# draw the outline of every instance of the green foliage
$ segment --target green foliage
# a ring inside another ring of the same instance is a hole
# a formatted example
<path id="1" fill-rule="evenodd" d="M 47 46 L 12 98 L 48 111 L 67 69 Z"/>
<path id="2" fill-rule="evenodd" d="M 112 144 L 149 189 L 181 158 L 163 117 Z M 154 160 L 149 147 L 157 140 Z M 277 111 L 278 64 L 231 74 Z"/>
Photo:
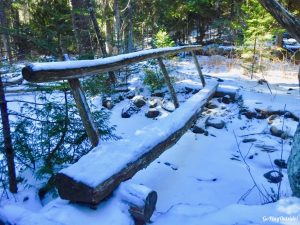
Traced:
<path id="1" fill-rule="evenodd" d="M 175 42 L 173 41 L 165 30 L 159 30 L 159 31 L 156 35 L 155 39 L 154 43 L 155 41 L 155 46 L 159 48 L 160 47 L 170 47 L 174 46 Z"/>
<path id="2" fill-rule="evenodd" d="M 64 96 L 53 95 L 49 94 L 41 94 L 38 99 L 39 104 L 30 103 L 26 103 L 22 105 L 20 113 L 10 112 L 16 115 L 17 119 L 11 124 L 14 131 L 12 135 L 16 158 L 17 163 L 23 168 L 29 168 L 36 172 L 39 177 L 48 177 L 53 175 L 65 165 L 69 163 L 74 163 L 83 155 L 90 151 L 91 146 L 76 107 L 71 97 L 65 92 Z M 93 111 L 93 117 L 103 140 L 115 139 L 118 137 L 113 134 L 115 128 L 109 125 L 109 118 L 110 114 L 104 110 Z"/>
<path id="3" fill-rule="evenodd" d="M 83 81 L 83 87 L 86 92 L 89 96 L 93 97 L 100 94 L 112 94 L 113 92 L 113 88 L 112 88 L 110 83 L 109 76 L 106 72 L 105 74 L 97 75 L 98 76 L 93 76 Z"/>
<path id="4" fill-rule="evenodd" d="M 62 48 L 72 50 L 74 50 L 75 46 L 75 40 L 73 36 L 71 16 L 71 11 L 70 6 L 68 0 L 51 0 L 47 1 L 41 0 L 30 2 L 30 10 L 31 18 L 27 33 L 27 35 L 31 35 L 31 39 L 39 50 L 47 54 L 61 55 L 66 52 L 62 52 Z"/>
<path id="5" fill-rule="evenodd" d="M 152 92 L 153 92 L 162 88 L 164 84 L 164 80 L 162 76 L 159 72 L 151 70 L 151 69 L 146 68 L 144 69 L 145 75 L 143 83 L 148 86 L 149 86 Z"/>

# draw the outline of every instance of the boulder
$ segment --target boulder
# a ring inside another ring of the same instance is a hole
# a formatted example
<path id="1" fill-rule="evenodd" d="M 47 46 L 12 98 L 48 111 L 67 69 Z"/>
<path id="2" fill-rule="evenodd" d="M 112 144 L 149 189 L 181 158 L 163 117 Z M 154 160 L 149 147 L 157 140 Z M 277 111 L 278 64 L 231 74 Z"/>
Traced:
<path id="1" fill-rule="evenodd" d="M 135 91 L 131 90 L 129 91 L 124 95 L 127 99 L 131 99 L 135 97 Z"/>
<path id="2" fill-rule="evenodd" d="M 215 109 L 219 107 L 215 104 L 211 102 L 209 102 L 206 106 L 206 108 L 211 109 Z"/>
<path id="3" fill-rule="evenodd" d="M 169 112 L 171 112 L 175 111 L 175 107 L 174 103 L 173 103 L 169 101 L 165 101 L 165 99 L 162 103 L 161 107 L 165 110 Z"/>
<path id="4" fill-rule="evenodd" d="M 275 165 L 282 169 L 287 169 L 287 162 L 286 164 L 285 160 L 281 159 L 275 159 L 274 162 Z"/>
<path id="5" fill-rule="evenodd" d="M 152 108 L 153 108 L 157 107 L 159 100 L 155 98 L 151 98 L 148 102 L 149 103 L 149 107 Z"/>
<path id="6" fill-rule="evenodd" d="M 146 104 L 146 100 L 144 96 L 140 95 L 136 96 L 133 98 L 133 103 L 136 107 L 140 108 L 144 106 Z"/>
<path id="7" fill-rule="evenodd" d="M 226 104 L 230 104 L 232 101 L 231 97 L 228 95 L 224 95 L 226 96 L 222 97 L 222 102 Z"/>
<path id="8" fill-rule="evenodd" d="M 285 132 L 283 130 L 279 129 L 275 126 L 271 126 L 270 131 L 273 136 L 279 137 L 283 139 L 289 138 L 288 137 L 289 135 Z"/>
<path id="9" fill-rule="evenodd" d="M 110 110 L 111 109 L 113 108 L 113 103 L 111 99 L 112 98 L 105 98 L 107 99 L 103 99 L 102 104 L 102 106 Z"/>
<path id="10" fill-rule="evenodd" d="M 151 108 L 148 110 L 149 111 L 145 113 L 145 116 L 149 118 L 154 118 L 158 117 L 160 113 L 157 109 L 153 108 Z"/>
<path id="11" fill-rule="evenodd" d="M 129 118 L 134 114 L 138 113 L 140 110 L 140 108 L 139 108 L 134 105 L 131 105 L 122 109 L 121 117 L 124 118 Z"/>
<path id="12" fill-rule="evenodd" d="M 225 122 L 223 120 L 215 118 L 208 118 L 205 123 L 205 126 L 208 127 L 213 127 L 217 129 L 223 129 L 225 126 Z"/>
<path id="13" fill-rule="evenodd" d="M 270 171 L 264 174 L 264 177 L 269 181 L 267 182 L 274 183 L 280 183 L 282 181 L 283 175 L 281 172 L 275 170 L 271 170 L 273 171 Z"/>

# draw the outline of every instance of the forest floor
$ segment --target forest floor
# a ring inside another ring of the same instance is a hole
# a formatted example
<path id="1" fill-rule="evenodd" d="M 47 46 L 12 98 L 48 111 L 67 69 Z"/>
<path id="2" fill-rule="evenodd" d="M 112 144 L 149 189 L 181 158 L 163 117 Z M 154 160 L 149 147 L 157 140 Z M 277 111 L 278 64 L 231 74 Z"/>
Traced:
<path id="1" fill-rule="evenodd" d="M 260 77 L 268 80 L 269 86 L 264 82 L 260 84 L 254 79 L 244 76 L 240 68 L 227 64 L 231 61 L 222 57 L 199 57 L 204 73 L 207 77 L 207 82 L 217 79 L 222 87 L 230 88 L 237 91 L 238 98 L 233 102 L 227 102 L 220 98 L 213 98 L 195 125 L 203 129 L 203 133 L 191 129 L 171 148 L 164 153 L 145 169 L 137 173 L 129 182 L 145 185 L 158 193 L 158 200 L 155 212 L 151 219 L 151 224 L 160 225 L 197 225 L 201 224 L 210 225 L 287 224 L 300 225 L 300 200 L 292 197 L 286 169 L 279 169 L 273 160 L 280 159 L 287 161 L 291 147 L 293 135 L 298 124 L 294 118 L 288 118 L 280 115 L 266 118 L 254 118 L 250 112 L 256 112 L 260 110 L 286 110 L 299 117 L 300 113 L 299 101 L 300 97 L 296 74 L 292 76 L 281 75 Z M 20 225 L 31 224 L 100 225 L 128 225 L 133 224 L 126 205 L 120 201 L 117 193 L 94 209 L 57 198 L 40 201 L 35 186 L 21 188 L 18 194 L 8 200 L 1 200 L 0 216 L 6 217 Z M 126 139 L 154 120 L 159 120 L 168 116 L 170 112 L 163 109 L 160 104 L 156 107 L 161 114 L 153 120 L 144 116 L 148 109 L 147 104 L 129 118 L 121 118 L 122 111 L 132 100 L 126 99 L 113 107 L 111 118 L 111 123 L 117 125 L 116 134 Z M 181 103 L 191 96 L 192 90 L 199 90 L 201 86 L 191 57 L 187 57 L 176 61 L 172 60 L 167 63 L 168 68 L 172 68 L 171 74 L 176 77 L 175 86 Z M 138 73 L 130 81 L 130 87 L 143 96 L 150 100 L 150 93 L 139 78 L 142 74 Z M 270 171 L 279 171 L 283 174 L 282 183 L 271 183 L 263 175 Z M 270 131 L 271 127 L 281 130 L 284 138 L 274 136 Z M 207 123 L 222 123 L 217 129 Z M 93 103 L 101 105 L 100 98 L 94 98 Z M 169 99 L 167 92 L 164 98 Z M 255 117 L 260 117 L 257 112 Z"/>

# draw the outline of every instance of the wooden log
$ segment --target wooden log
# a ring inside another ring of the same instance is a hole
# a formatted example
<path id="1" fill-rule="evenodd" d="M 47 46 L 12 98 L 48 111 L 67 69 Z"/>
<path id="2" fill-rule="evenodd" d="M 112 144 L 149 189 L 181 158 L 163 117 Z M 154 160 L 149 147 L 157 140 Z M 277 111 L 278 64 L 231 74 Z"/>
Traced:
<path id="1" fill-rule="evenodd" d="M 176 93 L 172 84 L 171 81 L 170 77 L 164 63 L 163 62 L 162 58 L 159 57 L 157 60 L 158 60 L 159 66 L 161 70 L 164 77 L 164 79 L 168 88 L 169 91 L 171 95 L 172 100 L 176 109 L 177 108 L 179 107 L 179 104 Z"/>
<path id="2" fill-rule="evenodd" d="M 95 124 L 89 107 L 87 102 L 83 91 L 81 87 L 80 82 L 78 79 L 69 79 L 68 82 L 71 88 L 72 92 L 74 98 L 82 121 L 90 141 L 93 147 L 97 146 L 99 142 L 99 135 L 98 130 Z"/>
<path id="3" fill-rule="evenodd" d="M 128 65 L 139 62 L 147 60 L 165 56 L 187 51 L 197 50 L 201 49 L 201 46 L 182 46 L 180 47 L 171 47 L 155 49 L 146 50 L 139 52 L 130 53 L 126 54 L 104 58 L 97 59 L 93 60 L 84 60 L 72 61 L 58 62 L 40 63 L 36 63 L 30 64 L 23 68 L 22 73 L 25 80 L 32 82 L 47 82 L 65 80 L 77 78 L 81 78 L 86 76 L 99 74 L 120 69 Z"/>
<path id="4" fill-rule="evenodd" d="M 129 205 L 129 211 L 131 215 L 134 219 L 136 225 L 143 225 L 148 222 L 149 222 L 152 215 L 155 209 L 157 200 L 157 192 L 156 192 L 149 188 L 145 186 L 141 185 L 126 183 L 126 182 L 121 184 L 119 189 L 118 190 L 120 196 L 122 200 L 122 201 Z"/>
<path id="5" fill-rule="evenodd" d="M 217 88 L 218 84 L 214 82 L 209 84 L 189 99 L 180 107 L 166 118 L 156 121 L 147 127 L 139 131 L 141 136 L 135 136 L 131 137 L 132 143 L 128 140 L 123 140 L 107 145 L 101 145 L 81 158 L 78 162 L 59 172 L 56 177 L 56 184 L 60 197 L 74 202 L 78 202 L 90 204 L 97 204 L 102 200 L 109 196 L 120 183 L 133 177 L 137 172 L 146 167 L 160 155 L 175 144 L 182 136 L 194 123 L 202 112 L 205 105 L 213 96 Z"/>
<path id="6" fill-rule="evenodd" d="M 203 87 L 205 87 L 206 83 L 205 84 L 205 79 L 201 69 L 201 67 L 196 56 L 195 51 L 191 51 L 194 62 L 199 76 Z"/>

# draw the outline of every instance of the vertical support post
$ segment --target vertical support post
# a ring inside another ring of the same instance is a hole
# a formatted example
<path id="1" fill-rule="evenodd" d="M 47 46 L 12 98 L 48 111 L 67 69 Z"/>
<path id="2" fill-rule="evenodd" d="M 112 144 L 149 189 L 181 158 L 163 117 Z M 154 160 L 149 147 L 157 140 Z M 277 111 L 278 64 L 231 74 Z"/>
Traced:
<path id="1" fill-rule="evenodd" d="M 196 55 L 194 51 L 191 51 L 194 62 L 198 73 L 203 87 L 205 87 L 206 84 L 205 79 L 202 72 L 201 67 L 197 59 Z"/>
<path id="2" fill-rule="evenodd" d="M 68 82 L 71 88 L 73 96 L 75 100 L 81 118 L 86 131 L 90 141 L 93 147 L 97 146 L 99 142 L 99 134 L 96 126 L 93 120 L 90 109 L 88 105 L 83 91 L 81 87 L 79 79 L 69 79 Z"/>
<path id="3" fill-rule="evenodd" d="M 15 168 L 14 155 L 14 151 L 12 143 L 12 139 L 10 129 L 10 125 L 8 111 L 7 104 L 5 96 L 4 89 L 2 81 L 1 72 L 0 73 L 0 107 L 2 124 L 3 132 L 4 143 L 6 159 L 7 159 L 8 174 L 9 184 L 9 188 L 10 192 L 15 193 L 17 193 L 17 185 Z"/>
<path id="4" fill-rule="evenodd" d="M 171 83 L 170 77 L 165 66 L 161 57 L 160 57 L 156 60 L 158 60 L 159 66 L 161 70 L 164 77 L 165 83 L 166 81 L 167 86 L 172 98 L 175 108 L 178 108 L 179 106 L 179 104 L 176 93 L 172 84 Z"/>

